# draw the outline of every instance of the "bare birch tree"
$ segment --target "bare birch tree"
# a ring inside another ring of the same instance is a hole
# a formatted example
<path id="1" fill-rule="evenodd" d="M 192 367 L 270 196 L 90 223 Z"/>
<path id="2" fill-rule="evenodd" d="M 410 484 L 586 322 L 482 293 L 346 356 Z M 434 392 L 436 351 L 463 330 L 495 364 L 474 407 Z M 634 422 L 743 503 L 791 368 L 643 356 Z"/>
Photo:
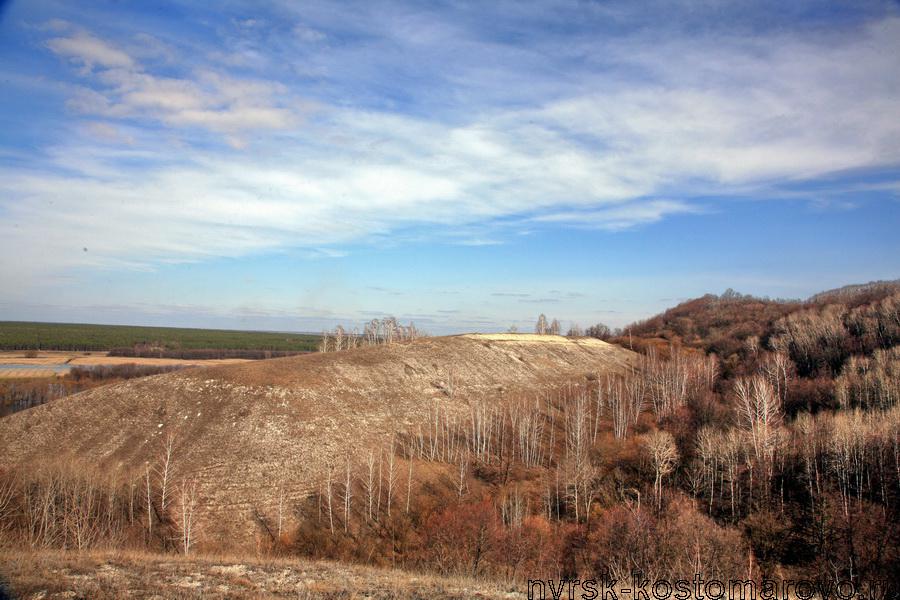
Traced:
<path id="1" fill-rule="evenodd" d="M 325 488 L 326 504 L 329 522 L 329 527 L 333 536 L 334 532 L 333 505 L 333 467 L 330 463 L 327 467 L 326 472 Z"/>
<path id="2" fill-rule="evenodd" d="M 762 467 L 762 478 L 766 485 L 764 491 L 767 497 L 770 492 L 769 486 L 776 452 L 780 437 L 780 429 L 783 417 L 781 405 L 771 384 L 763 376 L 755 375 L 749 378 L 742 377 L 735 380 L 734 389 L 741 424 L 750 441 L 756 463 Z"/>
<path id="3" fill-rule="evenodd" d="M 160 514 L 165 515 L 167 507 L 169 503 L 169 485 L 172 477 L 174 452 L 175 434 L 171 431 L 167 436 L 165 441 L 160 463 L 156 468 L 156 472 L 159 483 L 159 499 Z"/>
<path id="4" fill-rule="evenodd" d="M 396 462 L 395 441 L 395 437 L 392 435 L 389 448 L 387 454 L 387 466 L 386 489 L 386 506 L 387 516 L 390 517 L 393 497 L 393 492 L 397 482 Z"/>
<path id="5" fill-rule="evenodd" d="M 673 436 L 667 432 L 658 430 L 646 437 L 644 444 L 655 472 L 654 492 L 658 511 L 661 507 L 662 479 L 674 470 L 679 458 L 679 454 Z"/>
<path id="6" fill-rule="evenodd" d="M 345 465 L 345 477 L 343 489 L 344 532 L 347 532 L 350 524 L 351 512 L 352 488 L 352 476 L 351 463 L 348 450 Z"/>
<path id="7" fill-rule="evenodd" d="M 370 522 L 373 518 L 373 511 L 375 500 L 376 491 L 375 468 L 376 461 L 374 453 L 371 449 L 366 460 L 367 472 L 367 477 L 364 485 L 367 503 L 367 517 Z"/>
<path id="8" fill-rule="evenodd" d="M 466 454 L 460 457 L 458 468 L 456 485 L 458 498 L 461 502 L 462 497 L 465 492 L 466 488 L 468 468 L 469 458 L 468 451 Z"/>
<path id="9" fill-rule="evenodd" d="M 549 335 L 560 335 L 561 326 L 558 320 L 554 318 L 551 323 L 549 327 Z"/>
<path id="10" fill-rule="evenodd" d="M 184 555 L 189 555 L 191 549 L 195 543 L 196 533 L 196 510 L 198 498 L 197 497 L 197 482 L 195 478 L 189 482 L 182 480 L 180 488 L 180 492 L 178 500 L 178 510 L 177 523 L 182 548 Z"/>

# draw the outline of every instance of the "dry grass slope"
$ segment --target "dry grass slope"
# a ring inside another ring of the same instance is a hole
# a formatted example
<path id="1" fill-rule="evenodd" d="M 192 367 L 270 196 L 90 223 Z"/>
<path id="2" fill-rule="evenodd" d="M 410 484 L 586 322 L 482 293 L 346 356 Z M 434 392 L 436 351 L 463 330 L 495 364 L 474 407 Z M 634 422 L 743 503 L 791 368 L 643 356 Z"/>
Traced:
<path id="1" fill-rule="evenodd" d="M 234 600 L 258 600 L 270 598 L 308 599 L 370 598 L 374 599 L 457 598 L 513 599 L 526 597 L 517 587 L 459 578 L 448 578 L 348 565 L 330 562 L 281 559 L 236 559 L 225 557 L 184 558 L 180 556 L 114 552 L 72 553 L 43 551 L 20 553 L 0 552 L 1 575 L 0 586 L 6 586 L 14 598 L 48 600 L 82 598 L 94 600 L 118 600 L 122 598 Z"/>
<path id="2" fill-rule="evenodd" d="M 406 343 L 182 371 L 105 386 L 15 414 L 0 421 L 0 467 L 27 464 L 46 456 L 67 456 L 133 477 L 158 459 L 168 436 L 174 436 L 173 479 L 196 478 L 199 484 L 204 537 L 210 542 L 252 538 L 252 511 L 270 512 L 283 490 L 288 502 L 303 498 L 319 486 L 328 464 L 342 465 L 348 455 L 359 458 L 371 448 L 382 446 L 393 433 L 417 426 L 437 404 L 445 411 L 467 413 L 471 403 L 535 391 L 594 374 L 622 371 L 634 361 L 634 353 L 598 340 L 524 335 L 473 335 L 425 338 Z"/>

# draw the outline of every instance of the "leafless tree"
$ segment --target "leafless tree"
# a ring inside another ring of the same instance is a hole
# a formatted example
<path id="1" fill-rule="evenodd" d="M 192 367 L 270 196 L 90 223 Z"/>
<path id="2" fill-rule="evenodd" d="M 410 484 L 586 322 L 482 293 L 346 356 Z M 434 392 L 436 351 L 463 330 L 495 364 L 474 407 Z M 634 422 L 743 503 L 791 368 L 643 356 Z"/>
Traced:
<path id="1" fill-rule="evenodd" d="M 793 375 L 793 364 L 787 354 L 781 351 L 777 351 L 767 355 L 760 364 L 759 371 L 773 387 L 776 396 L 782 405 L 786 402 L 788 390 L 788 384 Z"/>
<path id="2" fill-rule="evenodd" d="M 560 335 L 561 327 L 560 323 L 557 319 L 553 319 L 550 325 L 549 330 L 550 335 Z"/>
<path id="3" fill-rule="evenodd" d="M 608 404 L 613 425 L 614 434 L 616 438 L 621 439 L 626 438 L 631 419 L 634 410 L 629 406 L 629 400 L 626 394 L 626 384 L 620 377 L 614 381 L 610 381 L 607 389 L 606 400 Z"/>
<path id="4" fill-rule="evenodd" d="M 147 528 L 148 536 L 152 535 L 153 515 L 153 510 L 151 488 L 151 473 L 149 463 L 146 467 L 145 479 L 146 485 L 146 497 L 147 519 Z"/>
<path id="5" fill-rule="evenodd" d="M 469 439 L 470 451 L 475 460 L 487 462 L 491 446 L 491 441 L 493 436 L 495 420 L 494 407 L 483 401 L 472 404 L 470 411 L 469 430 Z"/>
<path id="6" fill-rule="evenodd" d="M 611 392 L 611 386 L 612 380 L 609 376 L 602 379 L 598 379 L 592 414 L 592 424 L 591 443 L 595 445 L 599 433 L 601 420 L 604 414 L 604 407 L 608 405 L 608 397 Z"/>
<path id="7" fill-rule="evenodd" d="M 690 366 L 688 361 L 677 348 L 671 348 L 669 360 L 661 360 L 652 347 L 647 356 L 643 358 L 641 373 L 646 382 L 646 386 L 652 406 L 659 420 L 674 413 L 676 409 L 685 404 L 688 395 L 690 378 Z"/>
<path id="8" fill-rule="evenodd" d="M 58 484 L 64 504 L 62 509 L 63 517 L 64 548 L 70 542 L 73 547 L 78 550 L 84 550 L 92 546 L 100 535 L 102 507 L 99 483 L 94 477 L 94 473 L 89 469 L 81 472 L 79 476 L 62 478 L 58 478 Z"/>
<path id="9" fill-rule="evenodd" d="M 161 457 L 158 465 L 156 468 L 156 473 L 158 480 L 160 501 L 159 502 L 160 514 L 165 514 L 169 501 L 169 485 L 172 477 L 173 469 L 175 434 L 171 432 L 166 437 Z"/>
<path id="10" fill-rule="evenodd" d="M 59 493 L 59 480 L 53 473 L 41 472 L 36 474 L 32 481 L 24 481 L 21 490 L 22 498 L 22 517 L 24 524 L 25 541 L 32 548 L 53 546 L 60 539 L 60 532 L 57 523 L 57 513 L 58 503 L 56 499 Z"/>
<path id="11" fill-rule="evenodd" d="M 348 453 L 345 464 L 345 477 L 343 489 L 344 527 L 344 531 L 347 532 L 350 524 L 351 512 L 352 486 L 352 475 L 350 458 Z"/>
<path id="12" fill-rule="evenodd" d="M 776 439 L 783 416 L 780 403 L 771 384 L 764 378 L 760 376 L 754 376 L 749 378 L 743 377 L 736 379 L 734 385 L 734 391 L 738 404 L 738 409 L 742 425 L 748 433 L 757 460 L 771 460 L 771 455 L 775 452 Z"/>
<path id="13" fill-rule="evenodd" d="M 876 350 L 871 358 L 864 356 L 851 356 L 843 368 L 841 374 L 835 381 L 835 390 L 837 398 L 843 408 L 859 407 L 886 410 L 900 403 L 900 345 L 887 350 Z"/>
<path id="14" fill-rule="evenodd" d="M 725 435 L 721 436 L 718 445 L 718 458 L 724 469 L 724 477 L 728 482 L 731 513 L 732 519 L 737 520 L 737 511 L 739 499 L 741 492 L 741 482 L 739 472 L 739 467 L 745 460 L 748 450 L 744 437 L 737 429 L 729 429 Z"/>
<path id="15" fill-rule="evenodd" d="M 857 470 L 858 454 L 860 449 L 859 430 L 859 411 L 852 411 L 852 419 L 835 419 L 829 445 L 832 468 L 837 477 L 845 516 L 849 515 L 849 508 L 854 476 Z"/>
<path id="16" fill-rule="evenodd" d="M 539 335 L 545 335 L 549 332 L 549 327 L 546 316 L 542 312 L 539 316 L 535 326 L 535 333 Z"/>
<path id="17" fill-rule="evenodd" d="M 191 479 L 189 483 L 187 480 L 182 480 L 180 488 L 177 523 L 183 554 L 188 555 L 195 542 L 197 524 L 196 520 L 197 496 L 197 483 L 196 479 Z"/>
<path id="18" fill-rule="evenodd" d="M 564 422 L 566 441 L 566 456 L 568 483 L 575 510 L 576 522 L 579 518 L 579 493 L 581 492 L 588 465 L 588 455 L 590 434 L 589 423 L 589 403 L 586 392 L 576 393 L 572 402 L 565 406 Z"/>
<path id="19" fill-rule="evenodd" d="M 371 346 L 381 344 L 390 344 L 396 341 L 406 341 L 416 339 L 425 335 L 411 322 L 407 325 L 402 325 L 395 317 L 386 317 L 380 320 L 374 319 L 364 324 L 362 334 L 356 326 L 350 331 L 342 325 L 338 325 L 331 331 L 323 332 L 319 350 L 323 352 L 338 351 L 356 348 L 362 345 Z"/>
<path id="20" fill-rule="evenodd" d="M 16 493 L 17 482 L 12 473 L 0 473 L 0 536 L 5 536 L 5 531 L 11 524 L 11 518 L 16 509 L 15 505 L 13 501 Z"/>
<path id="21" fill-rule="evenodd" d="M 755 335 L 751 335 L 746 338 L 744 342 L 744 346 L 748 354 L 750 354 L 754 356 L 758 354 L 760 350 L 760 342 L 759 337 Z"/>
<path id="22" fill-rule="evenodd" d="M 343 326 L 337 325 L 334 330 L 334 350 L 339 352 L 345 348 L 346 335 Z"/>
<path id="23" fill-rule="evenodd" d="M 713 390 L 720 374 L 719 365 L 719 360 L 715 354 L 709 354 L 698 364 L 697 375 L 700 387 L 709 391 Z"/>
<path id="24" fill-rule="evenodd" d="M 629 424 L 637 423 L 645 406 L 648 393 L 646 379 L 638 376 L 632 373 L 624 379 L 624 387 L 626 402 L 626 407 L 629 412 Z"/>
<path id="25" fill-rule="evenodd" d="M 384 343 L 389 344 L 393 343 L 397 336 L 398 330 L 398 323 L 395 317 L 390 316 L 383 319 L 381 324 L 382 330 L 382 336 Z"/>
<path id="26" fill-rule="evenodd" d="M 508 527 L 512 529 L 517 529 L 521 527 L 528 510 L 527 504 L 527 500 L 517 484 L 512 490 L 504 494 L 500 503 L 501 517 L 503 523 Z"/>
<path id="27" fill-rule="evenodd" d="M 543 463 L 544 441 L 544 418 L 540 411 L 540 403 L 536 398 L 532 401 L 524 400 L 512 404 L 508 410 L 508 420 L 511 431 L 511 436 L 515 441 L 511 449 L 511 455 L 527 466 L 537 466 Z"/>
<path id="28" fill-rule="evenodd" d="M 697 457 L 700 474 L 699 479 L 704 482 L 704 487 L 708 484 L 708 510 L 711 514 L 715 495 L 715 485 L 719 478 L 721 435 L 720 431 L 708 426 L 700 429 L 697 435 Z"/>
<path id="29" fill-rule="evenodd" d="M 469 458 L 467 451 L 466 454 L 460 457 L 458 469 L 458 475 L 456 483 L 458 500 L 461 500 L 466 488 Z"/>
<path id="30" fill-rule="evenodd" d="M 393 492 L 397 482 L 396 461 L 396 454 L 395 450 L 396 446 L 395 437 L 392 435 L 389 448 L 387 454 L 387 466 L 386 489 L 386 509 L 388 517 L 390 517 L 393 497 Z"/>
<path id="31" fill-rule="evenodd" d="M 379 323 L 377 319 L 374 319 L 364 325 L 363 336 L 366 345 L 374 345 L 378 343 L 378 335 Z"/>
<path id="32" fill-rule="evenodd" d="M 749 439 L 753 451 L 752 456 L 762 469 L 762 480 L 766 484 L 763 491 L 767 498 L 770 491 L 769 485 L 777 449 L 779 443 L 783 416 L 781 405 L 771 384 L 763 376 L 755 375 L 749 378 L 742 377 L 735 380 L 734 389 L 740 422 Z M 753 471 L 750 472 L 752 482 Z"/>
<path id="33" fill-rule="evenodd" d="M 413 461 L 412 457 L 407 459 L 408 466 L 407 475 L 407 490 L 405 510 L 407 514 L 410 512 L 411 498 L 412 485 L 413 477 Z"/>
<path id="34" fill-rule="evenodd" d="M 771 339 L 771 344 L 777 350 L 785 349 L 796 364 L 801 375 L 812 373 L 823 367 L 831 368 L 832 372 L 838 371 L 844 353 L 842 342 L 849 336 L 843 320 L 847 309 L 841 303 L 826 306 L 820 310 L 814 309 L 798 311 L 790 314 L 776 322 L 776 328 L 779 333 Z"/>
<path id="35" fill-rule="evenodd" d="M 373 518 L 373 511 L 375 500 L 376 490 L 375 467 L 376 461 L 374 453 L 371 449 L 366 460 L 367 472 L 367 478 L 364 484 L 367 502 L 367 517 L 370 522 Z"/>
<path id="36" fill-rule="evenodd" d="M 826 441 L 830 436 L 830 421 L 826 423 L 825 419 L 814 417 L 808 413 L 799 413 L 793 424 L 793 430 L 799 435 L 799 454 L 801 458 L 812 510 L 816 515 L 816 504 L 821 494 L 821 487 L 822 475 L 819 464 L 819 456 L 824 453 Z"/>
<path id="37" fill-rule="evenodd" d="M 657 430 L 650 434 L 645 440 L 645 446 L 655 472 L 654 491 L 658 511 L 661 507 L 662 479 L 674 470 L 679 458 L 679 454 L 673 437 L 669 432 Z"/>
<path id="38" fill-rule="evenodd" d="M 586 329 L 585 334 L 589 337 L 605 340 L 609 339 L 612 335 L 610 328 L 604 324 L 598 323 L 591 326 Z"/>
<path id="39" fill-rule="evenodd" d="M 377 487 L 376 500 L 376 507 L 375 511 L 376 517 L 380 517 L 381 513 L 382 491 L 383 487 L 383 450 L 380 449 L 377 463 L 378 465 Z"/>
<path id="40" fill-rule="evenodd" d="M 330 463 L 326 470 L 326 476 L 324 493 L 326 497 L 326 504 L 329 522 L 329 527 L 333 536 L 334 533 L 333 504 L 333 482 L 334 478 L 333 467 Z"/>

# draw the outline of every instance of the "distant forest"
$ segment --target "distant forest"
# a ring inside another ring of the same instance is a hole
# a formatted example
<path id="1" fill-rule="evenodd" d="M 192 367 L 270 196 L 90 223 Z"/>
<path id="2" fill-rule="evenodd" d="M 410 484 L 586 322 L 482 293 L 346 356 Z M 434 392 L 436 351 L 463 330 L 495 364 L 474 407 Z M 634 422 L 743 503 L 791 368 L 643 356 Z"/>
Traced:
<path id="1" fill-rule="evenodd" d="M 310 352 L 317 349 L 320 337 L 314 334 L 309 334 L 224 330 L 81 324 L 17 322 L 0 322 L 0 350 L 114 351 L 114 355 L 125 356 L 198 359 L 203 358 L 266 358 L 263 352 L 244 355 L 236 351 L 263 351 L 286 353 Z M 216 353 L 212 350 L 233 351 Z"/>

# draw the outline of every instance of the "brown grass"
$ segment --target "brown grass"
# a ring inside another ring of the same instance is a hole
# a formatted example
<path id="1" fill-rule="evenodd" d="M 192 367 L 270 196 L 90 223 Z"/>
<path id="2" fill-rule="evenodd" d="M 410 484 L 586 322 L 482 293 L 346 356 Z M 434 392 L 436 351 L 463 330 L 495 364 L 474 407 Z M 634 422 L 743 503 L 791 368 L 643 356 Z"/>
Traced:
<path id="1" fill-rule="evenodd" d="M 19 369 L 12 369 L 8 368 L 4 369 L 2 364 L 0 364 L 0 379 L 19 379 L 42 378 L 52 378 L 57 376 L 57 374 L 54 370 L 47 368 Z"/>
<path id="2" fill-rule="evenodd" d="M 17 351 L 0 351 L 0 363 L 25 364 L 43 365 L 63 363 L 72 358 L 81 355 L 81 353 L 71 352 L 49 351 L 19 350 Z M 106 353 L 98 353 L 102 356 Z"/>
<path id="3" fill-rule="evenodd" d="M 52 365 L 67 364 L 71 366 L 109 366 L 131 364 L 154 366 L 218 366 L 248 362 L 248 359 L 224 359 L 194 360 L 108 356 L 106 352 L 25 351 L 0 352 L 0 379 L 51 378 L 56 377 L 58 373 L 51 368 Z M 3 367 L 12 364 L 19 365 L 33 365 L 34 369 L 8 368 Z"/>
<path id="4" fill-rule="evenodd" d="M 524 598 L 524 591 L 503 584 L 460 578 L 444 578 L 401 571 L 353 566 L 330 562 L 275 558 L 212 556 L 190 557 L 121 551 L 70 553 L 55 551 L 25 551 L 1 550 L 0 555 L 0 577 L 14 598 L 118 600 L 122 598 L 210 599 L 317 598 Z"/>
<path id="5" fill-rule="evenodd" d="M 2 351 L 0 355 L 0 370 L 4 364 L 53 365 L 64 363 L 74 366 L 114 365 L 123 364 L 167 365 L 204 365 L 208 366 L 234 364 L 248 362 L 248 359 L 215 359 L 203 360 L 160 358 L 149 358 L 110 356 L 105 352 L 40 351 Z"/>

